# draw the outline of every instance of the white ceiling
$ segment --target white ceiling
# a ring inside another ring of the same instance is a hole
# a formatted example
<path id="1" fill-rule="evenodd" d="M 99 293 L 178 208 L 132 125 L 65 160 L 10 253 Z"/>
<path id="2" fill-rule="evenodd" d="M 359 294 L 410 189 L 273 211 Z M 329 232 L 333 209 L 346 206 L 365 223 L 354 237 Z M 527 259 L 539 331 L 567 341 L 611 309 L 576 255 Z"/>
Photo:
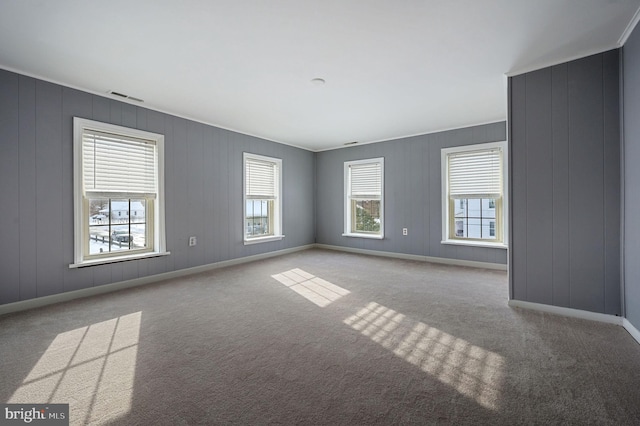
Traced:
<path id="1" fill-rule="evenodd" d="M 181 0 L 21 0 L 0 0 L 0 67 L 107 96 L 110 89 L 142 99 L 146 107 L 287 144 L 320 151 L 354 141 L 365 143 L 506 119 L 506 75 L 522 72 L 617 47 L 640 6 L 640 0 Z M 326 84 L 318 87 L 310 82 L 314 78 L 325 78 Z"/>

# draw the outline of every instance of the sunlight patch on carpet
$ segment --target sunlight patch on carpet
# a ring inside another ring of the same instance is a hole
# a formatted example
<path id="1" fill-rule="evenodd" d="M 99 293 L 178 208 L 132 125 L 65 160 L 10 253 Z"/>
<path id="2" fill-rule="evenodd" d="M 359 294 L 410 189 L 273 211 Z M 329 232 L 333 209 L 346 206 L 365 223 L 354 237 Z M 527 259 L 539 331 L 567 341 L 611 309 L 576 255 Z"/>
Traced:
<path id="1" fill-rule="evenodd" d="M 350 293 L 349 291 L 345 289 L 313 275 L 301 269 L 296 268 L 279 274 L 272 275 L 273 278 L 320 307 L 325 307 L 342 297 Z"/>
<path id="2" fill-rule="evenodd" d="M 472 399 L 484 407 L 494 410 L 499 409 L 500 389 L 503 379 L 504 360 L 502 356 L 482 348 L 421 322 L 411 320 L 404 315 L 384 306 L 372 302 L 352 316 L 344 320 L 345 323 L 377 343 L 390 350 L 397 356 L 418 367 L 441 382 L 453 388 L 463 395 Z"/>
<path id="3" fill-rule="evenodd" d="M 12 403 L 70 403 L 70 418 L 74 424 L 85 424 L 89 423 L 104 424 L 130 412 L 132 404 L 133 390 L 141 320 L 141 312 L 137 312 L 58 334 L 19 387 L 7 402 Z"/>

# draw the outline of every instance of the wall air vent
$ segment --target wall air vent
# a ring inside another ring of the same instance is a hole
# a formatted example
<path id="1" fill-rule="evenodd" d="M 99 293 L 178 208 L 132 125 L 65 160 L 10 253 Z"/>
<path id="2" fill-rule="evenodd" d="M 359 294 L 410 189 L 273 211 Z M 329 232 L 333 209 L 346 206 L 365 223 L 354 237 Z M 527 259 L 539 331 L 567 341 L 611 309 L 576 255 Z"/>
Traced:
<path id="1" fill-rule="evenodd" d="M 118 92 L 114 91 L 108 91 L 109 94 L 113 95 L 127 99 L 138 102 L 144 102 L 144 100 Z"/>

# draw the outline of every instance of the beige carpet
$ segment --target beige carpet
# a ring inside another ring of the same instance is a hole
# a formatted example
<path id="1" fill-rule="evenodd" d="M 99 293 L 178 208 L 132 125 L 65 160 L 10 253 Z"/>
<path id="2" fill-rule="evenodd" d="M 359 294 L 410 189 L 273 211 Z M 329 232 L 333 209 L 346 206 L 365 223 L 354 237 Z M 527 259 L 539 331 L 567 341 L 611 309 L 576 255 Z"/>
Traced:
<path id="1" fill-rule="evenodd" d="M 640 347 L 622 327 L 508 308 L 507 273 L 370 257 L 319 250 L 308 251 L 30 311 L 0 317 L 0 398 L 3 402 L 70 403 L 71 424 L 173 425 L 188 424 L 331 424 L 640 424 Z"/>

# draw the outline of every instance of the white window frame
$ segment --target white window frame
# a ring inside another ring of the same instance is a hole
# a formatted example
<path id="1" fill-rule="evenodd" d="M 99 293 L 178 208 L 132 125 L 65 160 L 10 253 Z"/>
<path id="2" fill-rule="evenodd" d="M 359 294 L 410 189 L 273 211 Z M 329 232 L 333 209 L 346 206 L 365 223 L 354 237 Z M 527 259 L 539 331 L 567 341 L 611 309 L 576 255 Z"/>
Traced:
<path id="1" fill-rule="evenodd" d="M 353 237 L 375 239 L 384 239 L 384 171 L 384 156 L 378 158 L 364 159 L 344 162 L 344 232 L 342 235 L 346 237 Z M 351 178 L 350 167 L 353 165 L 372 164 L 373 163 L 380 164 L 381 176 L 380 199 L 380 232 L 375 234 L 359 232 L 352 229 L 352 220 L 351 186 Z"/>
<path id="2" fill-rule="evenodd" d="M 282 165 L 282 159 L 245 152 L 243 152 L 243 203 L 242 232 L 244 245 L 248 245 L 282 240 L 284 238 L 282 220 L 282 178 L 283 174 Z M 252 237 L 247 236 L 245 221 L 246 220 L 247 188 L 246 168 L 247 160 L 251 159 L 259 161 L 272 163 L 277 169 L 277 177 L 274 190 L 275 194 L 273 218 L 273 222 L 274 230 L 273 235 Z"/>
<path id="3" fill-rule="evenodd" d="M 506 141 L 467 145 L 441 149 L 442 212 L 442 244 L 502 248 L 506 249 L 508 246 L 508 180 L 508 145 Z M 448 171 L 448 155 L 454 153 L 466 152 L 482 150 L 496 149 L 498 148 L 502 150 L 502 182 L 501 213 L 502 217 L 496 222 L 496 233 L 501 233 L 503 240 L 499 242 L 478 240 L 454 239 L 450 238 L 450 225 L 452 222 L 450 216 L 450 209 Z M 500 230 L 497 226 L 500 222 Z"/>
<path id="4" fill-rule="evenodd" d="M 74 262 L 68 266 L 74 268 L 160 256 L 171 254 L 166 249 L 164 190 L 164 135 L 86 119 L 74 117 L 73 123 L 74 129 L 74 174 Z M 153 238 L 151 250 L 111 252 L 107 255 L 93 256 L 86 256 L 89 228 L 88 213 L 84 211 L 88 205 L 88 197 L 84 196 L 83 171 L 83 135 L 86 130 L 104 132 L 130 138 L 143 139 L 154 141 L 156 146 L 156 191 L 151 210 L 152 212 L 147 219 L 148 226 L 153 228 L 147 233 Z"/>

